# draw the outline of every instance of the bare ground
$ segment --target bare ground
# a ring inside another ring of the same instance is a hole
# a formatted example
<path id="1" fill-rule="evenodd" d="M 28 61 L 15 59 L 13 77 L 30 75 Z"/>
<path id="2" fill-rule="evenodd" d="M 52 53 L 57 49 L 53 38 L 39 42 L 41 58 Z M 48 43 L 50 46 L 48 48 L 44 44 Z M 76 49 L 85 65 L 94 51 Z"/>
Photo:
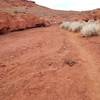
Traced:
<path id="1" fill-rule="evenodd" d="M 17 32 L 13 32 L 9 34 L 0 35 L 0 89 L 0 100 L 100 100 L 100 77 L 99 79 L 100 71 L 100 37 L 85 38 L 79 37 L 81 36 L 77 33 L 71 33 L 61 29 L 57 26 L 55 26 L 57 25 L 45 28 L 41 28 L 31 29 L 23 31 Z"/>

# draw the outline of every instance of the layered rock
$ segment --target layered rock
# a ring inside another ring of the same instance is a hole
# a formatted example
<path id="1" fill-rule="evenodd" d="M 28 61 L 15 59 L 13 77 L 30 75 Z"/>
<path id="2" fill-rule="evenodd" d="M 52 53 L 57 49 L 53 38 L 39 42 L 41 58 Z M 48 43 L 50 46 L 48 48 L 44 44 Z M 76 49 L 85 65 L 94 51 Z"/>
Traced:
<path id="1" fill-rule="evenodd" d="M 44 21 L 46 20 L 41 19 L 38 17 L 31 14 L 20 14 L 12 15 L 8 13 L 0 13 L 0 34 L 13 31 L 26 29 L 30 28 L 39 27 L 44 27 L 49 25 L 48 21 Z"/>

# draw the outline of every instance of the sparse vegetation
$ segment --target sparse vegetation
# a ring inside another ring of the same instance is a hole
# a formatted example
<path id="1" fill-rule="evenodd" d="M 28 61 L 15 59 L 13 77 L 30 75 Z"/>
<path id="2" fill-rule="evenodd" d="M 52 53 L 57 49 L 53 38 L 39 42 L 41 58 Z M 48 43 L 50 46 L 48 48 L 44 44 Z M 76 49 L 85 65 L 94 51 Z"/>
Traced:
<path id="1" fill-rule="evenodd" d="M 60 28 L 67 29 L 69 29 L 70 23 L 71 22 L 63 22 L 60 26 Z"/>
<path id="2" fill-rule="evenodd" d="M 81 31 L 81 35 L 86 37 L 93 36 L 100 35 L 100 23 L 95 21 L 94 22 L 92 21 L 93 22 L 88 22 L 87 24 L 83 26 Z"/>
<path id="3" fill-rule="evenodd" d="M 97 35 L 96 28 L 96 24 L 94 23 L 89 23 L 85 25 L 82 27 L 82 28 L 81 32 L 82 36 L 86 36 L 86 37 L 90 36 L 94 36 Z"/>
<path id="4" fill-rule="evenodd" d="M 78 32 L 79 32 L 84 24 L 83 22 L 79 22 L 76 21 L 72 22 L 63 22 L 60 26 L 60 27 L 69 31 Z"/>
<path id="5" fill-rule="evenodd" d="M 63 22 L 60 26 L 60 27 L 69 31 L 76 32 L 80 32 L 82 36 L 86 37 L 100 35 L 100 21 L 89 20 L 88 22 L 81 21 L 79 22 L 80 21 L 68 22 Z"/>
<path id="6" fill-rule="evenodd" d="M 71 24 L 69 26 L 69 31 L 75 32 L 79 32 L 81 29 L 83 25 L 83 23 L 79 22 L 71 22 Z"/>
<path id="7" fill-rule="evenodd" d="M 17 13 L 22 14 L 30 13 L 27 8 L 28 7 L 23 6 L 21 7 L 16 7 L 4 8 L 0 8 L 0 12 L 3 12 L 8 13 L 14 15 L 15 14 L 19 14 Z"/>

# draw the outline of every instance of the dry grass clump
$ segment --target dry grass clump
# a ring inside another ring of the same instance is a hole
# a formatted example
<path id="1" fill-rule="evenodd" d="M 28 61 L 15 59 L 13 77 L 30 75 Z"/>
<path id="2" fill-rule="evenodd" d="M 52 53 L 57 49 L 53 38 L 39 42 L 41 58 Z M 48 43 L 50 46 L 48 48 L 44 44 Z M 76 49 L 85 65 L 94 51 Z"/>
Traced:
<path id="1" fill-rule="evenodd" d="M 60 26 L 60 27 L 69 31 L 75 32 L 79 32 L 84 24 L 83 22 L 79 22 L 76 21 L 72 22 L 63 22 Z"/>
<path id="2" fill-rule="evenodd" d="M 92 23 L 90 24 L 91 23 L 87 24 L 84 26 L 83 27 L 81 30 L 81 35 L 84 36 L 92 36 L 97 35 L 95 27 L 95 24 Z"/>
<path id="3" fill-rule="evenodd" d="M 81 35 L 85 37 L 96 36 L 96 35 L 100 35 L 100 24 L 99 23 L 97 24 L 96 22 L 92 23 L 94 22 L 90 22 L 88 23 L 82 27 L 81 31 Z"/>
<path id="4" fill-rule="evenodd" d="M 83 23 L 81 22 L 71 22 L 71 23 L 68 30 L 74 32 L 78 32 L 82 29 Z"/>
<path id="5" fill-rule="evenodd" d="M 67 22 L 63 22 L 60 26 L 60 27 L 69 31 L 76 32 L 80 32 L 82 36 L 86 37 L 100 35 L 100 21 L 89 20 L 88 22 L 81 21 Z"/>
<path id="6" fill-rule="evenodd" d="M 60 28 L 67 29 L 65 30 L 69 29 L 70 23 L 71 22 L 62 22 L 62 25 L 61 23 Z"/>

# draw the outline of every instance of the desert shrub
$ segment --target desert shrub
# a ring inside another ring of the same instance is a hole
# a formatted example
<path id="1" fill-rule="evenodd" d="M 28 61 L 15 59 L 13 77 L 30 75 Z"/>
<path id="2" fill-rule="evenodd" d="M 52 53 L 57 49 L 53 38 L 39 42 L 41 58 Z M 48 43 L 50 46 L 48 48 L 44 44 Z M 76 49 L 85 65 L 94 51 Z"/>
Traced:
<path id="1" fill-rule="evenodd" d="M 60 28 L 62 28 L 68 30 L 69 26 L 70 26 L 70 22 L 62 22 L 62 25 L 61 23 Z"/>
<path id="2" fill-rule="evenodd" d="M 100 29 L 100 24 L 96 24 L 94 21 L 94 23 L 92 22 L 88 22 L 87 24 L 82 27 L 81 31 L 81 35 L 87 37 L 92 36 L 99 35 Z"/>
<path id="3" fill-rule="evenodd" d="M 60 27 L 69 31 L 76 32 L 80 32 L 82 36 L 88 37 L 91 36 L 100 35 L 100 21 L 98 20 L 99 21 L 90 20 L 87 22 L 81 21 L 67 22 L 63 22 L 60 26 Z"/>
<path id="4" fill-rule="evenodd" d="M 74 32 L 78 32 L 82 29 L 83 23 L 81 22 L 71 22 L 69 26 L 69 29 L 67 30 Z"/>
<path id="5" fill-rule="evenodd" d="M 79 32 L 84 24 L 83 22 L 79 22 L 73 21 L 75 22 L 63 22 L 60 26 L 61 28 L 71 31 L 75 32 Z"/>

